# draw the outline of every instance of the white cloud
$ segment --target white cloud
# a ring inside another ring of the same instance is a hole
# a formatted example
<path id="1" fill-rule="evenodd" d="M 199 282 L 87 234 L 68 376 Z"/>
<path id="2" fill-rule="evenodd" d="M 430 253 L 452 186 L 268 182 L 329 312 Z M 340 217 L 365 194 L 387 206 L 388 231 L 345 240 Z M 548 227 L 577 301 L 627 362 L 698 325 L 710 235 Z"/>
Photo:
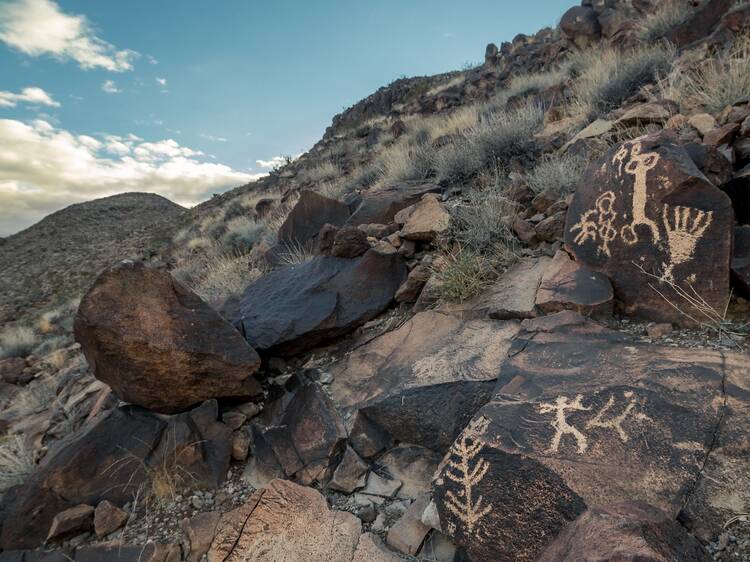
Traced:
<path id="1" fill-rule="evenodd" d="M 0 121 L 0 235 L 7 235 L 31 224 L 52 211 L 74 203 L 123 192 L 138 191 L 158 193 L 180 204 L 193 205 L 208 198 L 213 193 L 257 179 L 263 174 L 253 175 L 237 171 L 226 165 L 205 161 L 200 152 L 181 145 L 172 139 L 146 142 L 134 135 L 76 135 L 42 120 L 27 122 L 5 119 Z"/>
<path id="2" fill-rule="evenodd" d="M 83 69 L 102 68 L 109 71 L 120 72 L 132 69 L 132 62 L 139 54 L 129 49 L 118 50 L 111 44 L 97 37 L 85 16 L 64 14 L 53 0 L 9 0 L 0 5 L 0 41 L 21 52 L 30 56 L 50 55 L 62 60 L 74 60 Z"/>
<path id="3" fill-rule="evenodd" d="M 156 80 L 157 83 L 162 86 L 166 86 L 167 82 L 166 78 L 161 78 L 157 77 Z"/>
<path id="4" fill-rule="evenodd" d="M 201 138 L 214 142 L 228 142 L 228 139 L 224 137 L 216 136 L 205 133 L 201 133 L 200 136 Z"/>
<path id="5" fill-rule="evenodd" d="M 113 80 L 106 80 L 101 87 L 102 91 L 107 93 L 114 94 L 120 93 L 123 91 L 118 88 Z"/>
<path id="6" fill-rule="evenodd" d="M 14 107 L 19 103 L 24 103 L 49 106 L 54 107 L 60 107 L 60 103 L 56 101 L 46 92 L 42 89 L 37 87 L 28 87 L 23 89 L 20 93 L 14 93 L 7 91 L 0 91 L 0 107 Z"/>

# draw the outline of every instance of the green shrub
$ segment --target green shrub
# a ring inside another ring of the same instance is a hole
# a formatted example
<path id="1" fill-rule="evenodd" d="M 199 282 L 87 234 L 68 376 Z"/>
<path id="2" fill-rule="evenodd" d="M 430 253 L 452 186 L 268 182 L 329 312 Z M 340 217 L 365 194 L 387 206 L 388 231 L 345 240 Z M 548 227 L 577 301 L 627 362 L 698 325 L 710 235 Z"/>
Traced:
<path id="1" fill-rule="evenodd" d="M 468 248 L 459 247 L 442 255 L 441 265 L 434 270 L 438 282 L 435 286 L 435 295 L 442 300 L 460 302 L 472 298 L 481 292 L 496 276 L 490 261 L 483 256 Z"/>

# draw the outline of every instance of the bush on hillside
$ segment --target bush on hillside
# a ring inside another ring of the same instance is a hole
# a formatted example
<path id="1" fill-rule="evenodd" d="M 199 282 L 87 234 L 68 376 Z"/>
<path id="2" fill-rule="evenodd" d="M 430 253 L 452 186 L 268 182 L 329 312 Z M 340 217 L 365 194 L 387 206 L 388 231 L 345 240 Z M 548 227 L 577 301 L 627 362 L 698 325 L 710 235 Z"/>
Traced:
<path id="1" fill-rule="evenodd" d="M 5 329 L 0 336 L 0 358 L 17 357 L 27 357 L 38 343 L 38 337 L 31 328 L 23 326 L 13 326 Z"/>

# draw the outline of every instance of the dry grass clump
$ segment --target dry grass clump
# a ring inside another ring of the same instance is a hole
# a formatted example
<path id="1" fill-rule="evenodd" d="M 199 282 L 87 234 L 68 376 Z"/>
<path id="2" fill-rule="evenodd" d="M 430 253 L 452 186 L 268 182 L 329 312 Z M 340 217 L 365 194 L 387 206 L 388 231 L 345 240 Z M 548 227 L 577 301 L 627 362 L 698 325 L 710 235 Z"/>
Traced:
<path id="1" fill-rule="evenodd" d="M 210 304 L 215 305 L 230 297 L 242 293 L 247 286 L 263 274 L 263 267 L 247 254 L 227 252 L 217 249 L 213 251 L 189 261 L 171 272 L 174 277 Z"/>
<path id="2" fill-rule="evenodd" d="M 303 171 L 301 175 L 301 181 L 309 183 L 319 183 L 333 180 L 338 178 L 342 175 L 342 171 L 340 167 L 332 161 L 325 161 L 317 166 Z"/>
<path id="3" fill-rule="evenodd" d="M 287 266 L 296 265 L 310 261 L 316 256 L 312 247 L 295 241 L 291 241 L 284 244 L 284 250 L 279 254 L 279 258 L 282 264 Z"/>
<path id="4" fill-rule="evenodd" d="M 18 435 L 13 435 L 5 438 L 0 444 L 0 495 L 13 486 L 23 483 L 35 469 L 38 455 L 37 452 L 30 448 L 22 437 Z"/>
<path id="5" fill-rule="evenodd" d="M 424 141 L 420 142 L 410 136 L 399 140 L 385 150 L 376 161 L 375 165 L 383 182 L 390 183 L 395 183 L 403 181 L 427 179 L 433 173 L 434 149 L 430 143 Z"/>
<path id="6" fill-rule="evenodd" d="M 670 74 L 665 93 L 682 104 L 702 108 L 711 113 L 718 113 L 728 105 L 750 95 L 750 32 L 735 38 L 731 47 L 716 57 L 703 61 L 700 66 L 690 71 L 676 69 Z"/>
<path id="7" fill-rule="evenodd" d="M 647 15 L 636 24 L 636 37 L 641 41 L 646 42 L 650 42 L 658 40 L 662 38 L 670 31 L 688 20 L 693 11 L 688 3 L 684 0 L 663 0 L 654 12 Z"/>
<path id="8" fill-rule="evenodd" d="M 226 224 L 226 231 L 222 238 L 222 242 L 226 248 L 237 250 L 246 250 L 253 247 L 256 244 L 264 237 L 267 228 L 265 223 L 261 222 L 250 216 L 240 216 L 230 220 Z"/>
<path id="9" fill-rule="evenodd" d="M 527 153 L 533 140 L 533 135 L 542 128 L 544 113 L 542 108 L 534 104 L 524 104 L 516 108 L 494 111 L 484 116 L 478 124 L 467 131 L 453 143 L 443 148 L 438 154 L 436 160 L 437 174 L 440 180 L 452 183 L 463 182 L 483 171 L 490 170 L 498 166 L 503 167 L 515 156 L 520 156 Z"/>
<path id="10" fill-rule="evenodd" d="M 32 329 L 26 326 L 12 326 L 6 328 L 0 335 L 0 358 L 17 357 L 26 357 L 31 353 L 38 343 L 38 337 Z"/>
<path id="11" fill-rule="evenodd" d="M 674 57 L 674 48 L 664 44 L 659 44 L 626 51 L 621 51 L 614 48 L 594 48 L 579 52 L 570 61 L 569 69 L 574 74 L 572 107 L 573 113 L 591 117 L 605 114 L 622 103 L 644 85 L 654 81 L 661 75 L 667 75 Z"/>
<path id="12" fill-rule="evenodd" d="M 490 261 L 473 250 L 462 246 L 456 246 L 455 248 L 442 254 L 442 258 L 434 269 L 438 282 L 435 286 L 435 295 L 439 298 L 447 301 L 456 302 L 464 301 L 477 295 L 496 277 L 496 273 L 493 269 Z"/>
<path id="13" fill-rule="evenodd" d="M 528 186 L 536 193 L 546 192 L 551 193 L 560 198 L 573 193 L 579 184 L 588 164 L 587 159 L 571 154 L 565 154 L 551 153 L 544 156 L 530 172 L 527 177 Z"/>

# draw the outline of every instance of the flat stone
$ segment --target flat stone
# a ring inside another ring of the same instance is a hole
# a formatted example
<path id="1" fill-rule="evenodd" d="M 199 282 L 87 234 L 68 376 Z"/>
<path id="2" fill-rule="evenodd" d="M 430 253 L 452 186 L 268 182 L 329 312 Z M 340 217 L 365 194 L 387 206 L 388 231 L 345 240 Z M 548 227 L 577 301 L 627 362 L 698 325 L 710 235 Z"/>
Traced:
<path id="1" fill-rule="evenodd" d="M 347 224 L 355 226 L 369 224 L 388 224 L 394 221 L 396 213 L 420 200 L 425 193 L 439 193 L 443 190 L 438 184 L 426 182 L 404 182 L 396 184 L 371 188 L 365 192 L 359 205 L 353 213 Z"/>
<path id="2" fill-rule="evenodd" d="M 712 115 L 705 113 L 698 113 L 689 117 L 688 124 L 697 130 L 704 137 L 709 133 L 715 129 L 718 125 L 715 119 Z"/>
<path id="3" fill-rule="evenodd" d="M 384 478 L 373 472 L 370 472 L 367 479 L 367 484 L 361 491 L 362 494 L 366 494 L 372 496 L 378 496 L 387 498 L 394 497 L 396 493 L 403 483 L 397 480 L 392 480 Z"/>
<path id="4" fill-rule="evenodd" d="M 426 493 L 419 496 L 389 530 L 387 536 L 387 544 L 398 551 L 411 556 L 415 556 L 419 551 L 430 528 L 423 524 L 421 520 L 421 515 L 429 501 L 429 497 Z"/>
<path id="5" fill-rule="evenodd" d="M 91 530 L 94 524 L 94 507 L 90 505 L 81 504 L 58 513 L 53 519 L 47 537 L 47 541 L 60 539 L 64 537 L 79 534 Z"/>
<path id="6" fill-rule="evenodd" d="M 201 513 L 189 519 L 185 518 L 180 523 L 180 527 L 184 534 L 187 540 L 186 562 L 200 562 L 203 556 L 207 554 L 215 535 L 221 514 L 217 512 L 207 512 Z"/>
<path id="7" fill-rule="evenodd" d="M 659 123 L 658 124 L 666 123 L 672 115 L 678 113 L 679 108 L 675 102 L 665 100 L 661 102 L 654 102 L 639 104 L 627 110 L 616 122 L 617 125 L 626 126 L 631 126 L 641 124 Z"/>
<path id="8" fill-rule="evenodd" d="M 535 303 L 539 310 L 548 314 L 568 310 L 573 310 L 585 316 L 602 317 L 611 316 L 613 304 L 613 293 L 611 284 L 605 275 L 592 271 L 571 259 L 566 252 L 559 250 L 555 255 L 545 272 L 536 295 Z"/>
<path id="9" fill-rule="evenodd" d="M 247 560 L 255 560 L 267 562 L 311 562 L 317 560 L 332 562 L 351 562 L 357 547 L 361 532 L 361 524 L 358 518 L 347 512 L 330 510 L 324 496 L 312 488 L 304 487 L 285 480 L 274 480 L 263 489 L 255 493 L 247 503 L 235 510 L 222 515 L 215 537 L 208 552 L 208 562 L 239 562 Z"/>
<path id="10" fill-rule="evenodd" d="M 402 559 L 388 549 L 382 542 L 378 536 L 372 533 L 365 533 L 360 536 L 358 545 L 353 557 L 352 562 L 401 562 Z"/>
<path id="11" fill-rule="evenodd" d="M 351 494 L 354 490 L 365 486 L 367 472 L 369 467 L 349 445 L 345 450 L 342 458 L 334 472 L 330 482 L 328 483 L 329 488 Z"/>
<path id="12" fill-rule="evenodd" d="M 438 236 L 446 232 L 449 227 L 451 218 L 450 215 L 444 206 L 439 200 L 437 195 L 431 193 L 423 196 L 421 200 L 415 204 L 413 209 L 406 220 L 401 231 L 401 235 L 404 239 L 431 242 Z"/>
<path id="13" fill-rule="evenodd" d="M 565 152 L 575 143 L 580 140 L 600 137 L 612 131 L 614 127 L 614 121 L 612 121 L 601 119 L 597 119 L 579 132 L 561 148 L 561 152 Z"/>
<path id="14" fill-rule="evenodd" d="M 128 513 L 115 505 L 111 501 L 104 500 L 97 505 L 94 514 L 93 524 L 96 535 L 100 538 L 104 537 L 110 534 L 124 526 L 129 517 Z"/>

